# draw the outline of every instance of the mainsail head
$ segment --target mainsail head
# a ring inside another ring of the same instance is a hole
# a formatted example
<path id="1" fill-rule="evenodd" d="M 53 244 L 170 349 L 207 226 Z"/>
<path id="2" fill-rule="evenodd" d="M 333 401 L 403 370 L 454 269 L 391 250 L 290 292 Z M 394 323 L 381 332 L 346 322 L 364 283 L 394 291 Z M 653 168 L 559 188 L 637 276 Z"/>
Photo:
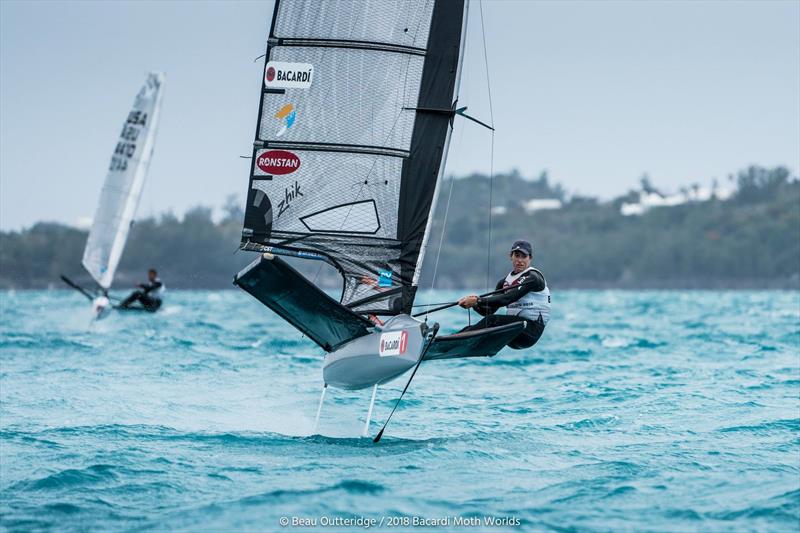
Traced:
<path id="1" fill-rule="evenodd" d="M 394 314 L 411 311 L 439 180 L 443 170 L 458 85 L 466 15 L 466 0 L 361 0 L 357 1 L 277 0 L 266 55 L 242 238 L 242 249 L 267 252 L 275 247 L 324 255 L 344 276 L 342 303 L 359 313 Z"/>
<path id="2" fill-rule="evenodd" d="M 125 245 L 142 190 L 153 150 L 165 78 L 164 73 L 150 73 L 136 97 L 133 107 L 128 114 L 113 153 L 96 212 L 83 255 L 82 264 L 102 289 L 109 289 Z"/>

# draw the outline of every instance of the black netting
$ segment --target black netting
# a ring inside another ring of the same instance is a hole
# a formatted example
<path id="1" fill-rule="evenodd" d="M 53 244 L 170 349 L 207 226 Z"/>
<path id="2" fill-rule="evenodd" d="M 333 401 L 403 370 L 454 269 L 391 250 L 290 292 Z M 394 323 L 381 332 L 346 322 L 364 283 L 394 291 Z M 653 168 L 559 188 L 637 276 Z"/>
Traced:
<path id="1" fill-rule="evenodd" d="M 401 243 L 395 240 L 371 239 L 354 236 L 331 236 L 309 234 L 298 239 L 297 235 L 274 232 L 271 239 L 272 244 L 279 245 L 283 242 L 289 242 L 285 247 L 317 252 L 328 256 L 344 276 L 344 284 L 342 303 L 351 307 L 357 312 L 395 314 L 401 310 L 404 296 L 402 291 L 409 288 L 410 280 L 401 280 Z M 268 246 L 250 242 L 244 248 L 255 251 L 268 251 Z M 366 299 L 362 305 L 352 305 Z"/>

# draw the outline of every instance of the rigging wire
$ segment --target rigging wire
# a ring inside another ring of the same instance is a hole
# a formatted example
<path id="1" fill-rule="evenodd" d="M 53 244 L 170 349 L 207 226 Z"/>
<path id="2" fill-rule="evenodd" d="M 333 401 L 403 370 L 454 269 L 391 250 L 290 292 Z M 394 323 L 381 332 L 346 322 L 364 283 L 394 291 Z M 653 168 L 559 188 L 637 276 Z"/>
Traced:
<path id="1" fill-rule="evenodd" d="M 491 134 L 490 164 L 489 185 L 489 207 L 488 222 L 489 220 L 487 251 L 486 290 L 489 291 L 489 282 L 491 271 L 492 225 L 493 181 L 493 172 L 494 152 L 495 136 L 492 100 L 486 41 L 483 8 L 483 1 L 479 0 L 479 6 L 482 38 L 488 97 L 490 121 L 492 127 Z"/>
<path id="2" fill-rule="evenodd" d="M 436 278 L 441 251 L 443 242 L 443 238 L 446 230 L 450 203 L 452 195 L 454 180 L 454 176 L 451 176 L 450 181 L 450 186 L 447 200 L 445 210 L 442 229 L 440 236 L 440 240 L 434 265 L 434 268 L 431 285 L 431 291 L 433 291 L 435 287 Z M 427 312 L 431 305 L 437 305 L 428 303 L 426 309 L 426 320 L 427 318 Z"/>

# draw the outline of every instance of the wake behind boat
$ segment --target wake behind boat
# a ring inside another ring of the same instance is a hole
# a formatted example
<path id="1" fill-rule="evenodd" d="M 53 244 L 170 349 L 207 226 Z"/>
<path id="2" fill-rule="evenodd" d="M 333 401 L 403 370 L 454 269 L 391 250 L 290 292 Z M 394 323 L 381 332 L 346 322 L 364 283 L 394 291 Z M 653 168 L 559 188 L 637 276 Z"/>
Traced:
<path id="1" fill-rule="evenodd" d="M 111 286 L 133 222 L 152 156 L 160 113 L 165 78 L 163 73 L 150 73 L 135 99 L 134 104 L 125 121 L 112 157 L 82 258 L 82 265 L 96 283 L 96 287 L 90 291 L 62 275 L 60 279 L 80 292 L 92 302 L 93 313 L 97 319 L 107 315 L 111 309 L 155 311 L 152 306 L 112 306 L 108 292 Z"/>
<path id="2" fill-rule="evenodd" d="M 494 355 L 524 328 L 523 322 L 447 336 L 437 336 L 439 326 L 410 316 L 432 224 L 431 212 L 436 202 L 455 115 L 464 113 L 457 105 L 468 9 L 465 0 L 419 0 L 391 3 L 322 3 L 306 0 L 277 0 L 267 47 L 252 158 L 241 248 L 262 254 L 235 277 L 234 282 L 309 337 L 327 352 L 323 367 L 324 392 L 328 385 L 349 390 L 373 387 L 372 403 L 379 384 L 391 381 L 427 360 Z M 278 256 L 322 261 L 336 268 L 344 279 L 340 302 L 333 299 Z"/>

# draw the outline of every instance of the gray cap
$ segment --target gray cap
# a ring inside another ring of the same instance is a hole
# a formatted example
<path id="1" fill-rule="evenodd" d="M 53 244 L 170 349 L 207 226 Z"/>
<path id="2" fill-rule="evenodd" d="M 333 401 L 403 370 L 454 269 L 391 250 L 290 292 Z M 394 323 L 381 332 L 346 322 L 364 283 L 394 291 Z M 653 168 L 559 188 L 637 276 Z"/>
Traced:
<path id="1" fill-rule="evenodd" d="M 511 250 L 511 254 L 515 251 L 521 251 L 528 255 L 528 256 L 532 256 L 532 252 L 533 252 L 531 243 L 525 240 L 518 240 L 513 243 Z"/>

